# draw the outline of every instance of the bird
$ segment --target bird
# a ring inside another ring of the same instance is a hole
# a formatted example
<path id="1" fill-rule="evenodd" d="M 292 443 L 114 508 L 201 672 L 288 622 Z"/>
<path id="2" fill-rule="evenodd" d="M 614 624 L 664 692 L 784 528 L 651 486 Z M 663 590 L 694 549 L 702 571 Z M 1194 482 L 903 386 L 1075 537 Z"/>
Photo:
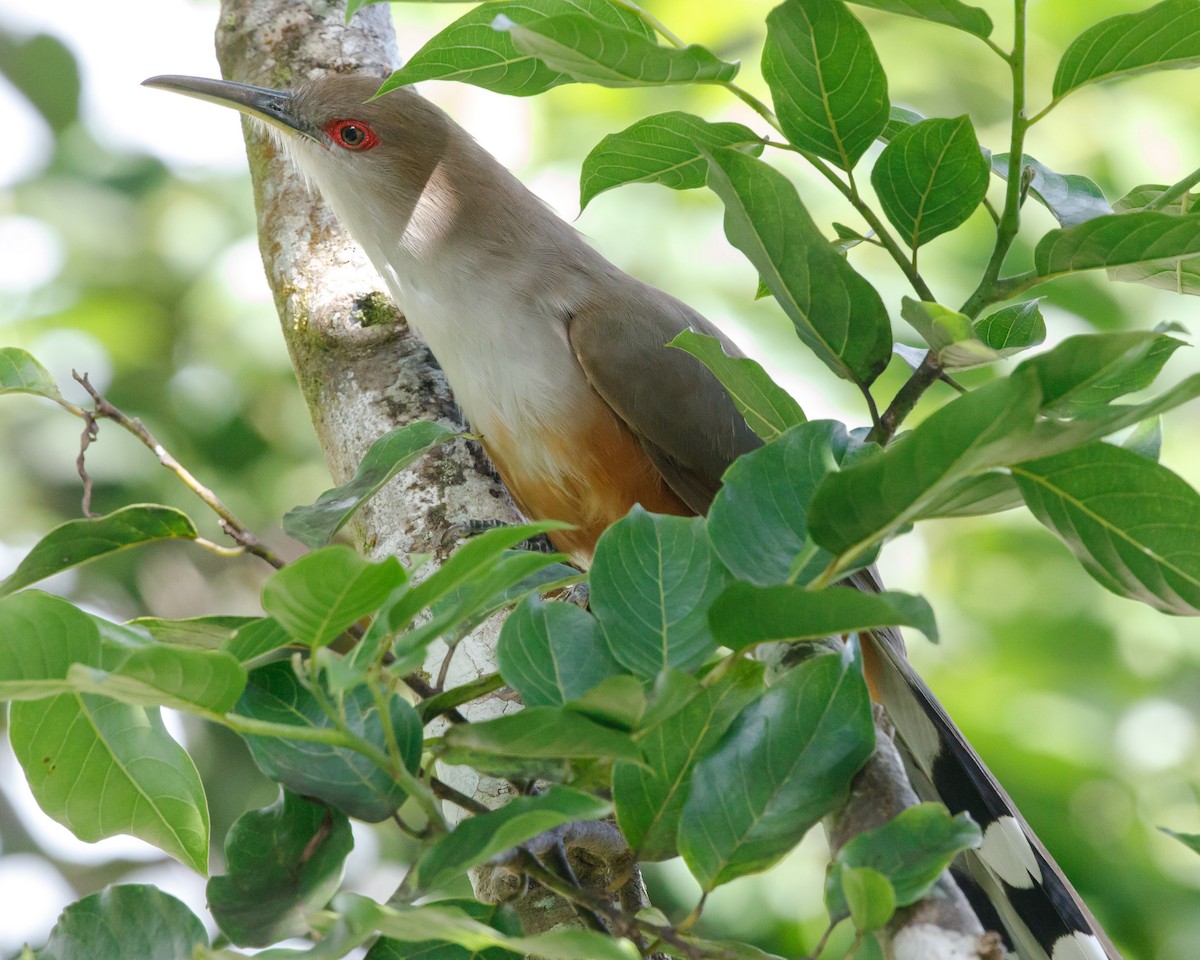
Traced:
<path id="1" fill-rule="evenodd" d="M 404 315 L 442 367 L 457 403 L 525 517 L 566 521 L 573 527 L 550 533 L 555 546 L 586 570 L 600 534 L 637 504 L 654 513 L 705 515 L 731 462 L 762 445 L 714 375 L 692 355 L 665 345 L 684 329 L 715 337 L 730 357 L 743 355 L 717 327 L 682 301 L 621 271 L 539 199 L 440 108 L 407 87 L 376 97 L 382 78 L 335 73 L 280 90 L 175 74 L 152 77 L 143 84 L 227 106 L 264 123 L 369 257 Z M 917 791 L 945 802 L 952 813 L 967 811 L 982 828 L 983 846 L 965 854 L 966 867 L 989 901 L 1021 960 L 1120 960 L 1118 952 L 1005 792 L 908 661 L 898 631 L 863 634 L 864 666 L 873 695 L 888 713 L 907 756 Z M 882 589 L 872 567 L 850 578 L 862 590 Z"/>

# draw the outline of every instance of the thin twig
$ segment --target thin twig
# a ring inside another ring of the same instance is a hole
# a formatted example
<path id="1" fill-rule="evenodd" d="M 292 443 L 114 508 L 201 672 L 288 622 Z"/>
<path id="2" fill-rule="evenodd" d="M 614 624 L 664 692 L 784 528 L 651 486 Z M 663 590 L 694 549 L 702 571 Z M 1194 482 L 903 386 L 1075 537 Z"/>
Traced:
<path id="1" fill-rule="evenodd" d="M 85 455 L 88 448 L 98 437 L 98 424 L 94 415 L 86 411 L 79 411 L 86 422 L 80 438 L 80 451 L 76 459 L 76 466 L 83 485 L 81 509 L 84 516 L 90 518 L 98 516 L 91 511 L 92 486 L 92 480 L 85 467 Z"/>

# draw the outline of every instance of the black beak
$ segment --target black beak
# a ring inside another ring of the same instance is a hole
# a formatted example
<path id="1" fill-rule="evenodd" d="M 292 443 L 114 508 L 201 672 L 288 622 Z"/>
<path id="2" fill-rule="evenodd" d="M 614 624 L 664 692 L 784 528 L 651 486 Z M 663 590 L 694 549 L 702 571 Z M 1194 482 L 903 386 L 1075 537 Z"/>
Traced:
<path id="1" fill-rule="evenodd" d="M 229 107 L 265 122 L 291 136 L 313 136 L 308 126 L 297 117 L 293 109 L 294 96 L 290 92 L 252 86 L 228 81 L 186 76 L 165 75 L 152 77 L 142 82 L 144 86 L 166 90 Z"/>

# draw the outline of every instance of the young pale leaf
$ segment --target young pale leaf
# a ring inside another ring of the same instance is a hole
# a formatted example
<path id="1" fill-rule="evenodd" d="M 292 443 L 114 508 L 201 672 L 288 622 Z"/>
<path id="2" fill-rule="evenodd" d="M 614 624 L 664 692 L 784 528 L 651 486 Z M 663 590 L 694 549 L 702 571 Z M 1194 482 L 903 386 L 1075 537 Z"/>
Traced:
<path id="1" fill-rule="evenodd" d="M 722 645 L 738 651 L 763 642 L 816 639 L 889 626 L 910 626 L 918 629 L 935 643 L 938 638 L 933 612 L 924 597 L 896 592 L 866 593 L 848 586 L 835 586 L 816 591 L 792 584 L 758 587 L 736 581 L 714 603 L 709 614 L 714 634 Z"/>
<path id="2" fill-rule="evenodd" d="M 817 154 L 849 172 L 886 126 L 889 114 L 887 78 L 865 28 L 840 0 L 785 0 L 767 16 L 767 33 L 761 64 L 783 132 L 794 145 Z"/>
<path id="3" fill-rule="evenodd" d="M 613 795 L 618 823 L 629 844 L 643 861 L 665 860 L 677 855 L 677 834 L 680 815 L 689 789 L 691 773 L 697 761 L 713 748 L 742 709 L 763 693 L 762 664 L 742 659 L 716 684 L 696 689 L 689 702 L 638 733 L 638 743 L 645 758 L 645 765 L 618 761 L 613 773 Z"/>
<path id="4" fill-rule="evenodd" d="M 1192 0 L 1165 0 L 1140 12 L 1116 16 L 1102 21 L 1086 30 L 1070 44 L 1060 60 L 1053 85 L 1053 95 L 1056 100 L 1083 85 L 1150 70 L 1190 68 L 1200 64 L 1200 7 Z"/>
<path id="5" fill-rule="evenodd" d="M 537 58 L 516 48 L 511 33 L 494 29 L 492 25 L 498 15 L 520 24 L 568 13 L 578 13 L 612 26 L 639 33 L 645 40 L 652 41 L 653 33 L 641 17 L 605 0 L 501 0 L 493 3 L 480 4 L 435 35 L 383 84 L 381 92 L 431 79 L 452 80 L 470 83 L 502 94 L 522 96 L 535 95 L 560 84 L 572 82 L 572 77 L 547 65 Z"/>
<path id="6" fill-rule="evenodd" d="M 368 757 L 349 748 L 302 739 L 304 731 L 333 730 L 335 725 L 315 696 L 298 679 L 290 662 L 277 661 L 251 672 L 249 682 L 235 710 L 241 716 L 297 728 L 297 739 L 263 734 L 242 734 L 255 762 L 265 775 L 296 794 L 321 800 L 355 818 L 371 823 L 387 819 L 404 801 L 406 793 L 389 774 Z M 366 686 L 356 686 L 341 696 L 339 705 L 345 725 L 381 753 L 386 753 L 389 741 L 374 697 Z M 388 697 L 392 732 L 407 771 L 415 773 L 421 758 L 422 726 L 413 708 L 399 696 Z"/>
<path id="7" fill-rule="evenodd" d="M 975 322 L 973 326 L 974 335 L 989 347 L 1005 358 L 1044 342 L 1046 335 L 1046 325 L 1039 306 L 1039 299 L 1016 304 L 1003 308 Z"/>
<path id="8" fill-rule="evenodd" d="M 346 483 L 325 491 L 310 505 L 294 507 L 283 516 L 282 525 L 288 535 L 314 549 L 326 545 L 357 510 L 380 490 L 385 483 L 435 445 L 456 435 L 431 421 L 417 421 L 391 431 L 375 441 L 364 456 L 353 478 Z"/>
<path id="9" fill-rule="evenodd" d="M 1038 243 L 1034 252 L 1034 264 L 1037 275 L 1045 279 L 1076 271 L 1184 259 L 1200 255 L 1200 215 L 1179 216 L 1157 211 L 1142 211 L 1096 217 L 1073 227 L 1049 231 Z"/>
<path id="10" fill-rule="evenodd" d="M 28 591 L 18 595 L 0 599 L 0 700 L 38 699 L 68 692 L 74 688 L 67 678 L 70 667 L 74 664 L 99 667 L 111 658 L 111 650 L 106 658 L 96 621 L 67 601 L 36 591 Z"/>
<path id="11" fill-rule="evenodd" d="M 273 574 L 264 584 L 262 596 L 263 608 L 298 642 L 315 646 L 325 646 L 362 617 L 375 612 L 395 589 L 405 583 L 407 575 L 395 557 L 389 557 L 378 563 L 368 561 L 348 547 L 338 545 L 325 548 L 304 556 Z"/>
<path id="12" fill-rule="evenodd" d="M 175 539 L 194 540 L 199 533 L 190 518 L 179 510 L 155 504 L 138 504 L 125 507 L 105 516 L 68 521 L 54 528 L 37 543 L 9 577 L 0 581 L 0 596 L 6 595 L 54 574 L 105 555 L 145 543 Z"/>
<path id="13" fill-rule="evenodd" d="M 520 53 L 537 58 L 553 70 L 560 71 L 575 80 L 610 87 L 640 87 L 705 82 L 728 82 L 736 76 L 739 64 L 723 61 L 704 47 L 693 44 L 683 48 L 660 46 L 640 31 L 611 26 L 585 14 L 567 14 L 517 23 L 503 13 L 497 13 L 491 24 L 495 30 L 510 33 L 514 45 Z"/>
<path id="14" fill-rule="evenodd" d="M 1057 456 L 1018 464 L 1011 468 L 1027 505 L 1037 518 L 1065 541 L 1089 573 L 1111 592 L 1142 602 L 1164 612 L 1183 615 L 1200 615 L 1200 553 L 1196 545 L 1196 532 L 1200 527 L 1200 495 L 1185 481 L 1166 468 L 1131 451 L 1107 443 L 1092 443 Z"/>
<path id="15" fill-rule="evenodd" d="M 224 845 L 227 874 L 212 877 L 206 887 L 207 901 L 222 932 L 236 945 L 261 948 L 288 938 L 310 934 L 312 917 L 326 906 L 340 884 L 343 863 L 354 846 L 348 819 L 329 807 L 286 792 L 271 806 L 243 814 L 231 827 Z"/>
<path id="16" fill-rule="evenodd" d="M 758 157 L 763 149 L 762 139 L 749 128 L 737 123 L 712 123 L 679 110 L 643 118 L 623 131 L 605 136 L 582 162 L 580 192 L 581 209 L 600 193 L 626 183 L 643 182 L 659 183 L 674 190 L 703 188 L 707 177 L 707 160 L 701 148 L 736 147 Z"/>
<path id="17" fill-rule="evenodd" d="M 151 885 L 139 884 L 122 884 L 109 886 L 66 907 L 58 919 L 45 946 L 36 953 L 38 960 L 158 960 L 192 957 L 196 947 L 208 947 L 208 936 L 201 922 L 183 902 Z"/>
<path id="18" fill-rule="evenodd" d="M 572 788 L 551 785 L 542 795 L 513 798 L 494 812 L 465 818 L 451 833 L 440 838 L 427 849 L 418 866 L 420 889 L 431 891 L 443 886 L 468 870 L 544 832 L 569 822 L 601 819 L 612 813 L 612 804 Z"/>
<path id="19" fill-rule="evenodd" d="M 988 186 L 989 170 L 969 118 L 964 116 L 953 119 L 928 119 L 899 132 L 883 150 L 872 169 L 871 180 L 884 211 L 909 246 L 915 249 L 966 221 L 983 200 Z"/>
<path id="20" fill-rule="evenodd" d="M 925 340 L 936 354 L 940 363 L 947 369 L 961 369 L 990 363 L 1001 359 L 1001 354 L 978 337 L 969 318 L 963 314 L 935 303 L 903 297 L 901 315 Z"/>
<path id="21" fill-rule="evenodd" d="M 871 867 L 852 867 L 843 863 L 832 866 L 827 885 L 836 878 L 847 908 L 842 915 L 849 915 L 855 930 L 866 935 L 884 927 L 894 914 L 897 905 L 895 891 L 886 876 Z M 830 909 L 831 918 L 835 915 Z"/>
<path id="22" fill-rule="evenodd" d="M 982 841 L 981 830 L 966 813 L 954 816 L 940 803 L 922 803 L 904 810 L 880 827 L 860 834 L 849 841 L 838 851 L 825 885 L 826 904 L 832 920 L 836 921 L 852 914 L 853 904 L 847 902 L 846 891 L 840 880 L 841 868 L 871 868 L 886 878 L 893 890 L 897 907 L 911 905 L 926 896 L 951 861 L 962 851 L 979 847 Z"/>
<path id="23" fill-rule="evenodd" d="M 1158 461 L 1161 455 L 1161 451 L 1163 435 L 1161 417 L 1155 417 L 1139 424 L 1121 441 L 1121 446 L 1151 460 Z"/>
<path id="24" fill-rule="evenodd" d="M 457 724 L 446 731 L 443 741 L 450 755 L 458 749 L 505 757 L 539 759 L 556 758 L 617 758 L 641 762 L 641 753 L 627 734 L 596 723 L 572 709 L 544 706 L 528 708 L 496 719 L 466 724 Z"/>
<path id="25" fill-rule="evenodd" d="M 1113 212 L 1100 187 L 1087 177 L 1074 174 L 1060 174 L 1048 168 L 1028 154 L 1023 154 L 1023 169 L 1032 171 L 1029 189 L 1031 195 L 1048 209 L 1062 227 L 1070 227 Z M 1009 153 L 992 154 L 991 163 L 993 172 L 1007 180 L 1009 167 Z"/>
<path id="26" fill-rule="evenodd" d="M 61 403 L 63 398 L 53 378 L 40 362 L 27 352 L 16 347 L 1 347 L 0 352 L 0 395 L 11 393 L 28 393 L 45 397 Z"/>
<path id="27" fill-rule="evenodd" d="M 844 802 L 851 779 L 875 748 L 870 703 L 855 644 L 842 653 L 820 656 L 799 664 L 738 716 L 714 750 L 696 765 L 679 825 L 679 850 L 704 891 L 738 877 L 766 869 L 784 856 L 816 822 Z"/>
<path id="28" fill-rule="evenodd" d="M 803 584 L 826 567 L 832 557 L 814 546 L 808 536 L 808 508 L 813 492 L 825 474 L 838 469 L 850 441 L 843 425 L 835 421 L 814 421 L 792 428 L 775 441 L 738 459 L 727 471 L 707 517 L 708 534 L 720 558 L 738 578 L 763 586 L 792 579 Z"/>
<path id="29" fill-rule="evenodd" d="M 590 604 L 615 661 L 641 677 L 653 677 L 666 668 L 689 670 L 699 666 L 716 649 L 706 622 L 707 607 L 729 581 L 729 575 L 710 545 L 702 519 L 653 515 L 635 505 L 628 515 L 607 529 L 598 541 L 590 574 Z"/>
<path id="30" fill-rule="evenodd" d="M 1180 833 L 1165 827 L 1157 828 L 1164 833 L 1178 840 L 1196 853 L 1200 854 L 1200 834 L 1190 834 Z"/>
<path id="31" fill-rule="evenodd" d="M 623 673 L 622 667 L 613 659 L 594 616 L 573 603 L 550 601 L 530 597 L 521 603 L 504 622 L 497 645 L 497 663 L 504 680 L 518 692 L 526 706 L 559 706 L 584 694 L 604 679 Z"/>
<path id="32" fill-rule="evenodd" d="M 1135 282 L 1181 294 L 1200 295 L 1200 257 L 1170 259 L 1109 268 L 1107 272 L 1110 279 L 1122 282 Z M 1118 213 L 1142 209 L 1157 202 L 1170 188 L 1166 185 L 1143 184 L 1135 188 L 1113 205 Z M 1197 194 L 1185 193 L 1174 200 L 1156 209 L 1172 215 L 1181 216 L 1197 210 Z"/>
<path id="33" fill-rule="evenodd" d="M 993 24 L 985 10 L 954 0 L 850 0 L 859 5 L 946 25 L 972 34 L 983 39 L 991 35 Z"/>
<path id="34" fill-rule="evenodd" d="M 12 746 L 42 811 L 88 843 L 119 834 L 129 834 L 152 844 L 203 875 L 207 872 L 209 832 L 208 811 L 203 787 L 191 758 L 167 733 L 158 712 L 88 694 L 65 694 L 37 702 L 16 702 L 10 708 L 9 733 Z"/>
<path id="35" fill-rule="evenodd" d="M 886 309 L 877 291 L 836 252 L 805 210 L 794 185 L 781 173 L 759 160 L 728 148 L 711 151 L 709 163 L 709 185 L 725 204 L 724 230 L 731 243 L 745 254 L 795 327 L 800 338 L 836 375 L 865 386 L 871 384 L 887 365 L 891 355 L 891 327 Z"/>
<path id="36" fill-rule="evenodd" d="M 718 339 L 685 329 L 667 345 L 684 350 L 699 359 L 718 379 L 747 423 L 759 437 L 766 441 L 773 440 L 791 427 L 805 422 L 804 413 L 793 397 L 773 381 L 757 361 L 746 357 L 729 357 L 724 351 Z"/>

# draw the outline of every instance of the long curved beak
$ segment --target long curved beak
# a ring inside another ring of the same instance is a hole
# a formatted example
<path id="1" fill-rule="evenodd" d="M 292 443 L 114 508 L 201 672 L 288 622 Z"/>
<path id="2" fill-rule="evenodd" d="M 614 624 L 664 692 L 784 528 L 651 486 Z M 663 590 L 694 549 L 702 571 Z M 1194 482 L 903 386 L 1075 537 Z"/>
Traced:
<path id="1" fill-rule="evenodd" d="M 290 136 L 312 137 L 313 133 L 293 110 L 294 97 L 291 92 L 259 87 L 229 81 L 178 75 L 161 75 L 143 81 L 143 86 L 171 91 L 231 108 L 260 120 Z"/>

